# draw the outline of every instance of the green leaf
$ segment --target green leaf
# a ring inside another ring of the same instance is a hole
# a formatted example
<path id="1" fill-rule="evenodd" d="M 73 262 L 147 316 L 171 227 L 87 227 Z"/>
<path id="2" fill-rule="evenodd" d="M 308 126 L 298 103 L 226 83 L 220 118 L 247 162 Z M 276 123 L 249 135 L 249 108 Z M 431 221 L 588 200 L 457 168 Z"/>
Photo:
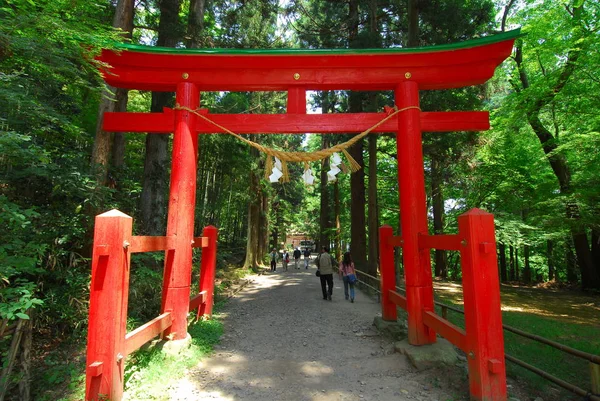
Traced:
<path id="1" fill-rule="evenodd" d="M 27 314 L 23 313 L 16 313 L 15 315 L 20 318 L 24 320 L 29 320 L 29 316 Z"/>

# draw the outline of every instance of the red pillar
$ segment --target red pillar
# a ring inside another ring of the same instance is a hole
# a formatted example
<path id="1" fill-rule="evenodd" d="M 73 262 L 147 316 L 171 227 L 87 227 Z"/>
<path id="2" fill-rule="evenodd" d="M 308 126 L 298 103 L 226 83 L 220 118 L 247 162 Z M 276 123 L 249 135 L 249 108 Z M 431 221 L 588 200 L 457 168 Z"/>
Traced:
<path id="1" fill-rule="evenodd" d="M 187 335 L 187 315 L 189 310 L 192 258 L 192 243 L 194 235 L 194 219 L 196 186 L 197 142 L 197 134 L 195 130 L 197 115 L 185 110 L 175 110 L 175 129 L 173 139 L 173 150 L 167 228 L 167 236 L 176 236 L 175 248 L 166 253 L 163 286 L 162 313 L 169 311 L 173 314 L 173 325 L 165 331 L 165 335 L 172 335 L 171 339 L 176 340 L 184 339 Z M 176 100 L 177 105 L 195 110 L 199 104 L 199 91 L 195 84 L 184 82 L 177 85 Z"/>
<path id="2" fill-rule="evenodd" d="M 397 308 L 395 304 L 390 301 L 389 291 L 395 291 L 396 284 L 395 275 L 394 252 L 394 247 L 391 245 L 389 240 L 393 237 L 393 228 L 387 224 L 379 228 L 379 239 L 381 286 L 381 290 L 382 296 L 381 300 L 382 312 L 382 319 L 389 321 L 397 321 Z"/>
<path id="3" fill-rule="evenodd" d="M 199 292 L 206 291 L 205 302 L 200 307 L 198 313 L 198 317 L 205 316 L 212 317 L 212 312 L 214 300 L 214 282 L 216 270 L 217 241 L 218 237 L 218 229 L 213 226 L 204 227 L 203 236 L 208 238 L 208 247 L 202 248 L 202 254 L 200 276 L 200 285 Z"/>
<path id="4" fill-rule="evenodd" d="M 435 342 L 435 332 L 424 325 L 422 318 L 423 311 L 434 311 L 432 279 L 429 249 L 419 249 L 418 242 L 418 234 L 428 234 L 421 130 L 420 125 L 420 110 L 416 108 L 410 108 L 398 114 L 399 123 L 397 136 L 398 172 L 403 248 L 404 267 L 405 271 L 408 320 L 408 335 L 409 343 L 413 345 L 423 345 Z M 418 83 L 411 81 L 406 81 L 398 86 L 395 92 L 396 104 L 399 109 L 410 107 L 419 107 L 419 94 Z"/>
<path id="5" fill-rule="evenodd" d="M 500 299 L 500 288 L 498 274 L 493 215 L 477 209 L 473 209 L 458 217 L 459 233 L 466 242 L 461 252 L 461 258 L 465 321 L 465 330 L 467 334 L 467 353 L 471 399 L 479 401 L 506 401 L 506 383 L 503 332 Z"/>
<path id="6" fill-rule="evenodd" d="M 86 373 L 86 401 L 97 401 L 102 399 L 121 400 L 123 389 L 123 380 L 128 293 L 129 283 L 129 254 L 124 246 L 126 241 L 131 243 L 132 218 L 115 209 L 95 217 L 94 245 L 92 260 L 92 269 L 87 346 Z"/>

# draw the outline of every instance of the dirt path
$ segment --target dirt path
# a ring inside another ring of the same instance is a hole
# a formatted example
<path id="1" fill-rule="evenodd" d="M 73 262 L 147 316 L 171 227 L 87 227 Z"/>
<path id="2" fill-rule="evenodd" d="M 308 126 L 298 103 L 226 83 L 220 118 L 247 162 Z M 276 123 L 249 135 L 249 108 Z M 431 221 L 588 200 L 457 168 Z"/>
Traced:
<path id="1" fill-rule="evenodd" d="M 225 331 L 220 344 L 213 355 L 205 360 L 183 380 L 173 385 L 170 390 L 170 399 L 179 401 L 214 400 L 282 401 L 287 400 L 382 400 L 456 401 L 466 399 L 466 389 L 463 384 L 452 384 L 442 368 L 423 372 L 415 372 L 403 355 L 394 353 L 392 341 L 379 336 L 372 325 L 373 319 L 380 311 L 380 305 L 358 291 L 355 304 L 345 301 L 342 282 L 336 276 L 332 302 L 322 299 L 319 279 L 314 276 L 314 268 L 295 270 L 292 263 L 288 272 L 276 272 L 252 277 L 251 282 L 226 305 L 222 315 Z M 464 372 L 458 366 L 445 369 L 457 372 L 464 377 Z"/>

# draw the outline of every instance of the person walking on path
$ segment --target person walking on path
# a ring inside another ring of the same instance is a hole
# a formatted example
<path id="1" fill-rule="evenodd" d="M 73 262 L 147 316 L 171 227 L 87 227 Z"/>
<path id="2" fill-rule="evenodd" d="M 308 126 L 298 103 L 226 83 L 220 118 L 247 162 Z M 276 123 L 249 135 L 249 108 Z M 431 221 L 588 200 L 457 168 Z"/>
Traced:
<path id="1" fill-rule="evenodd" d="M 332 301 L 333 283 L 333 259 L 329 253 L 329 247 L 322 247 L 322 253 L 318 257 L 318 265 L 320 272 L 320 278 L 322 291 L 324 300 Z"/>
<path id="2" fill-rule="evenodd" d="M 270 269 L 272 272 L 276 271 L 276 267 L 277 259 L 278 256 L 276 251 L 274 248 L 270 254 Z"/>
<path id="3" fill-rule="evenodd" d="M 289 251 L 286 249 L 284 249 L 282 261 L 283 269 L 283 271 L 287 271 L 288 270 L 289 256 Z"/>
<path id="4" fill-rule="evenodd" d="M 344 286 L 344 292 L 346 300 L 350 299 L 351 303 L 355 302 L 354 301 L 355 295 L 355 283 L 357 279 L 354 264 L 352 260 L 350 252 L 346 252 L 344 255 L 342 260 L 339 265 L 339 270 L 340 278 L 342 278 Z"/>
<path id="5" fill-rule="evenodd" d="M 299 265 L 299 261 L 301 256 L 301 252 L 299 248 L 296 248 L 293 253 L 294 260 L 295 264 L 295 269 L 300 269 Z"/>
<path id="6" fill-rule="evenodd" d="M 303 254 L 304 256 L 304 261 L 305 269 L 308 269 L 311 253 L 309 249 L 307 248 L 306 247 Z"/>

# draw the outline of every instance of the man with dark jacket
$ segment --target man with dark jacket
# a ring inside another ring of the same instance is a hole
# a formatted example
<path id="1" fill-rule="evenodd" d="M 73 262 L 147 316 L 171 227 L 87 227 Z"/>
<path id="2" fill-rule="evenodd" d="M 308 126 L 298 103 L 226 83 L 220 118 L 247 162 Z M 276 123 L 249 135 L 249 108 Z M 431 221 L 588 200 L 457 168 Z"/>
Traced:
<path id="1" fill-rule="evenodd" d="M 299 265 L 299 261 L 301 256 L 301 250 L 300 252 L 299 248 L 296 248 L 293 253 L 293 255 L 295 263 L 295 269 L 300 269 Z"/>

